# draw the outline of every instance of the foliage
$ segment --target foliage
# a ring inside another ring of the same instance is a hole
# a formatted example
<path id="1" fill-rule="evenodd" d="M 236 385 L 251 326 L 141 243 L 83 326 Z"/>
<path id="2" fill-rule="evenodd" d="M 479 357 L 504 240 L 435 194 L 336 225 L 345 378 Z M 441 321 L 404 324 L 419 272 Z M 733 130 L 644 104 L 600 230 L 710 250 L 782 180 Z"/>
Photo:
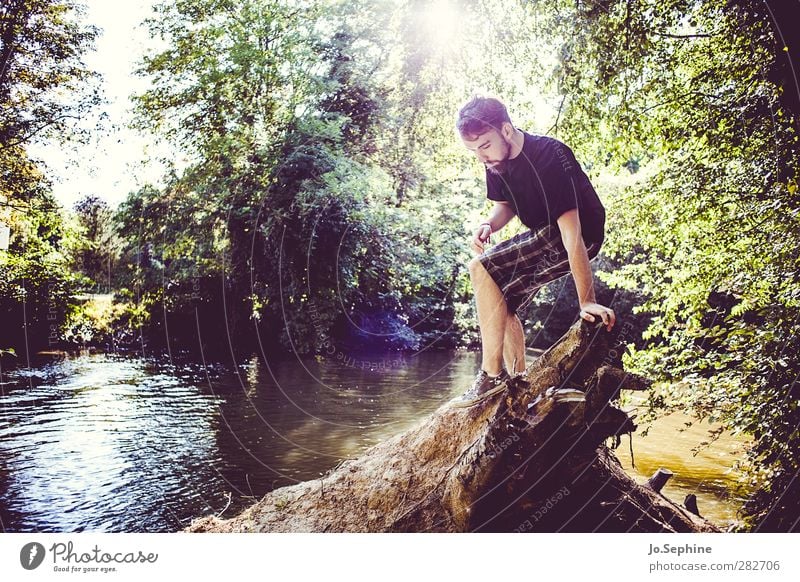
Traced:
<path id="1" fill-rule="evenodd" d="M 78 279 L 71 271 L 63 240 L 67 234 L 39 162 L 29 156 L 27 148 L 35 140 L 50 139 L 61 143 L 86 137 L 76 129 L 76 120 L 99 101 L 92 75 L 80 58 L 92 44 L 96 31 L 79 23 L 80 10 L 74 2 L 50 0 L 8 0 L 0 6 L 0 207 L 0 219 L 11 227 L 12 239 L 8 252 L 0 251 L 0 311 L 3 315 L 3 325 L 0 329 L 0 347 L 15 346 L 25 359 L 34 351 L 58 342 L 64 320 L 76 306 L 71 297 Z"/>
<path id="2" fill-rule="evenodd" d="M 152 198 L 153 209 L 128 203 L 119 212 L 131 248 L 139 246 L 161 258 L 144 267 L 164 268 L 162 275 L 139 273 L 143 293 L 162 294 L 167 311 L 177 309 L 191 273 L 178 267 L 171 254 L 192 248 L 188 263 L 201 261 L 223 283 L 227 334 L 238 341 L 279 337 L 271 330 L 280 329 L 283 346 L 300 351 L 319 349 L 335 332 L 343 343 L 360 340 L 373 345 L 407 347 L 434 340 L 443 332 L 451 346 L 460 336 L 453 328 L 456 279 L 463 283 L 464 248 L 460 243 L 466 186 L 453 196 L 451 182 L 463 158 L 451 172 L 440 172 L 443 164 L 456 158 L 451 123 L 440 114 L 455 105 L 455 93 L 449 93 L 446 108 L 440 99 L 422 100 L 425 91 L 440 92 L 446 87 L 429 57 L 410 41 L 397 47 L 385 44 L 392 35 L 391 4 L 310 3 L 304 4 L 243 2 L 234 11 L 228 2 L 195 1 L 161 5 L 151 31 L 168 41 L 168 50 L 148 57 L 140 72 L 151 77 L 153 88 L 138 97 L 140 122 L 189 154 L 192 161 L 187 168 L 176 169 L 165 192 Z M 155 217 L 145 225 L 151 236 L 131 238 L 133 212 Z M 372 328 L 388 326 L 377 345 Z M 209 231 L 216 244 L 198 249 Z M 432 203 L 439 196 L 451 200 L 450 207 Z M 159 211 L 167 200 L 181 211 Z M 407 46 L 418 54 L 406 57 L 402 52 Z"/>
<path id="3" fill-rule="evenodd" d="M 9 201 L 33 201 L 41 192 L 40 173 L 36 162 L 30 159 L 25 149 L 33 140 L 51 138 L 67 140 L 85 138 L 86 134 L 76 133 L 76 122 L 82 114 L 99 103 L 99 97 L 93 81 L 94 74 L 81 61 L 82 54 L 91 47 L 97 30 L 79 23 L 80 10 L 75 3 L 67 0 L 7 0 L 0 8 L 0 130 L 0 195 Z"/>
<path id="4" fill-rule="evenodd" d="M 90 345 L 101 346 L 110 351 L 114 351 L 116 338 L 125 327 L 126 321 L 129 315 L 129 306 L 123 302 L 115 301 L 112 294 L 79 296 L 80 302 L 78 308 L 70 312 L 61 335 L 65 341 L 82 346 Z"/>
<path id="5" fill-rule="evenodd" d="M 428 42 L 434 34 L 428 3 L 306 3 L 299 7 L 281 3 L 244 3 L 234 11 L 227 2 L 196 1 L 162 5 L 150 28 L 168 42 L 168 50 L 148 56 L 140 72 L 152 78 L 153 88 L 138 97 L 141 127 L 151 127 L 194 160 L 184 169 L 175 168 L 166 191 L 152 197 L 153 210 L 146 210 L 149 235 L 127 240 L 164 256 L 150 265 L 139 262 L 141 291 L 164 297 L 152 307 L 170 312 L 197 307 L 186 301 L 192 264 L 201 261 L 223 285 L 224 300 L 207 297 L 208 304 L 226 303 L 225 314 L 213 320 L 226 326 L 229 338 L 252 338 L 263 330 L 281 329 L 282 345 L 298 351 L 318 350 L 334 333 L 341 342 L 398 347 L 475 344 L 477 332 L 466 263 L 468 259 L 467 234 L 487 205 L 477 193 L 483 188 L 480 167 L 464 153 L 453 131 L 453 114 L 473 86 L 487 83 L 521 103 L 520 124 L 531 117 L 522 107 L 536 96 L 518 90 L 508 61 L 535 63 L 539 49 L 522 28 L 505 32 L 506 38 L 486 56 L 484 45 L 466 42 L 457 30 L 439 43 Z M 503 10 L 524 24 L 531 17 L 524 9 L 490 2 L 480 7 L 462 7 L 467 11 L 462 30 L 476 26 Z M 185 256 L 187 269 L 180 269 L 171 253 L 197 248 L 210 231 L 216 244 Z M 130 223 L 132 206 L 124 205 L 119 218 Z M 539 68 L 524 72 L 534 79 Z"/>
<path id="6" fill-rule="evenodd" d="M 617 2 L 563 3 L 544 26 L 565 40 L 554 79 L 566 100 L 560 129 L 596 163 L 622 168 L 634 161 L 642 167 L 640 179 L 609 203 L 609 254 L 625 264 L 603 278 L 612 285 L 645 291 L 647 299 L 638 310 L 654 317 L 644 336 L 649 342 L 647 349 L 635 351 L 632 361 L 639 370 L 666 380 L 684 380 L 668 394 L 652 398 L 652 407 L 688 407 L 703 417 L 756 437 L 748 458 L 753 484 L 764 489 L 746 504 L 749 527 L 758 531 L 786 531 L 795 527 L 800 513 L 796 476 L 800 462 L 798 441 L 797 330 L 800 284 L 796 246 L 799 202 L 797 188 L 798 139 L 793 117 L 799 112 L 788 110 L 777 80 L 784 48 L 762 2 L 729 2 L 674 0 L 670 2 Z"/>
<path id="7" fill-rule="evenodd" d="M 24 361 L 38 350 L 58 344 L 61 338 L 61 327 L 68 316 L 75 307 L 72 297 L 76 283 L 75 276 L 70 272 L 68 259 L 58 246 L 62 237 L 60 217 L 53 213 L 31 213 L 25 216 L 14 215 L 10 225 L 15 235 L 8 252 L 0 252 L 0 311 L 3 315 L 3 324 L 0 328 L 0 345 L 14 348 Z"/>
<path id="8" fill-rule="evenodd" d="M 119 250 L 119 242 L 114 229 L 113 212 L 107 203 L 96 195 L 86 195 L 74 205 L 74 212 L 80 232 L 77 238 L 77 243 L 72 250 L 79 271 L 88 279 L 93 290 L 110 292 L 112 283 L 112 273 L 116 271 L 116 262 Z"/>

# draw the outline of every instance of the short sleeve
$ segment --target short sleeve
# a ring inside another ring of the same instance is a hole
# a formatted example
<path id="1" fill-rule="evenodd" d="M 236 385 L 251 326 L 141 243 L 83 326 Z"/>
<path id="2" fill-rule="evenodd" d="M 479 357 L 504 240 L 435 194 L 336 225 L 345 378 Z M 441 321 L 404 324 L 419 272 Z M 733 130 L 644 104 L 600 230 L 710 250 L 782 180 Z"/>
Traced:
<path id="1" fill-rule="evenodd" d="M 544 195 L 549 221 L 554 224 L 562 214 L 568 211 L 579 207 L 578 198 L 580 189 L 584 187 L 584 182 L 588 180 L 570 148 L 564 144 L 554 140 L 555 144 L 547 177 L 543 182 Z"/>
<path id="2" fill-rule="evenodd" d="M 507 201 L 507 197 L 504 195 L 503 188 L 503 182 L 501 178 L 487 169 L 486 174 L 487 198 L 494 201 Z"/>
<path id="3" fill-rule="evenodd" d="M 566 212 L 573 209 L 578 208 L 577 194 L 575 181 L 568 178 L 557 187 L 551 186 L 546 189 L 545 195 L 547 206 L 547 210 L 551 223 L 556 223 L 559 217 Z"/>

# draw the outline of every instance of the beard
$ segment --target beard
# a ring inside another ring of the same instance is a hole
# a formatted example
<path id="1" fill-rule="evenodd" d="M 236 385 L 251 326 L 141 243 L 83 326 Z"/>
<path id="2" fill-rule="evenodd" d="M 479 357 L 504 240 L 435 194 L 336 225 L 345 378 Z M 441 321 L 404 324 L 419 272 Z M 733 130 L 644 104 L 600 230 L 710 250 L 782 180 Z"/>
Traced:
<path id="1" fill-rule="evenodd" d="M 511 151 L 511 144 L 504 140 L 505 149 L 500 160 L 493 160 L 490 162 L 485 162 L 485 165 L 489 172 L 499 175 L 506 173 L 508 165 L 507 161 Z"/>

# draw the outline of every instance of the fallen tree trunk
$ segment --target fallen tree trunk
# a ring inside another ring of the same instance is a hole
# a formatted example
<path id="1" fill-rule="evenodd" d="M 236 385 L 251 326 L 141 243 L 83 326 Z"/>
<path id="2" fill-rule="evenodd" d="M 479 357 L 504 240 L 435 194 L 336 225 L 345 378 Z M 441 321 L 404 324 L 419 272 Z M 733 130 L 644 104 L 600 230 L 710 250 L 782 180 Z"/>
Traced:
<path id="1" fill-rule="evenodd" d="M 367 450 L 360 458 L 344 461 L 321 478 L 274 490 L 236 517 L 222 520 L 212 516 L 193 521 L 188 532 L 458 532 L 477 531 L 670 532 L 717 531 L 713 525 L 628 477 L 604 441 L 636 429 L 631 417 L 612 404 L 622 390 L 644 390 L 650 385 L 646 379 L 623 372 L 611 346 L 611 336 L 601 325 L 578 320 L 562 338 L 530 365 L 522 377 L 511 382 L 508 389 L 468 408 L 459 408 L 448 402 L 411 429 Z"/>

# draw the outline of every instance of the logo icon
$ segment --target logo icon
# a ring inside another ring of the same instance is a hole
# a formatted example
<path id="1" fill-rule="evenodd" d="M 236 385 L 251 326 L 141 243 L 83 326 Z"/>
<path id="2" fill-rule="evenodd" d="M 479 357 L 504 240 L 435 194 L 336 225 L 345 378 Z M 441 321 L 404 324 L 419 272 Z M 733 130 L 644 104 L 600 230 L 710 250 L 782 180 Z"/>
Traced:
<path id="1" fill-rule="evenodd" d="M 20 561 L 23 568 L 27 570 L 33 570 L 40 566 L 45 557 L 45 549 L 42 544 L 35 542 L 30 542 L 23 546 L 20 553 Z"/>

